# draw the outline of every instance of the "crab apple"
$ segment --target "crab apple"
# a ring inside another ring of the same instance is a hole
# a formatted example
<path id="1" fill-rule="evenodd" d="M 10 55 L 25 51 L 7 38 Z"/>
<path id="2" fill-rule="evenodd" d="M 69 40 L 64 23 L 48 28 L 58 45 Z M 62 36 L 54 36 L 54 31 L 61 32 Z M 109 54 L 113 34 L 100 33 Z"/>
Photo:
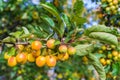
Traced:
<path id="1" fill-rule="evenodd" d="M 107 0 L 108 3 L 109 1 L 109 3 L 113 1 L 111 0 Z"/>
<path id="2" fill-rule="evenodd" d="M 17 65 L 16 57 L 12 56 L 8 58 L 8 63 L 7 61 L 8 66 L 13 67 Z"/>
<path id="3" fill-rule="evenodd" d="M 112 54 L 110 52 L 107 56 L 108 58 L 112 58 Z"/>
<path id="4" fill-rule="evenodd" d="M 101 48 L 103 51 L 107 49 L 108 48 L 104 45 L 102 46 L 101 47 Z"/>
<path id="5" fill-rule="evenodd" d="M 41 50 L 36 50 L 38 51 L 34 50 L 33 49 L 32 54 L 34 57 L 38 57 L 41 53 Z"/>
<path id="6" fill-rule="evenodd" d="M 16 57 L 17 62 L 20 63 L 24 63 L 22 64 L 26 63 L 27 59 L 27 54 L 23 52 L 24 53 L 18 53 Z"/>
<path id="7" fill-rule="evenodd" d="M 59 51 L 62 53 L 66 53 L 67 51 L 67 46 L 65 45 L 60 45 L 59 47 Z"/>
<path id="8" fill-rule="evenodd" d="M 85 56 L 83 56 L 82 59 L 83 62 L 88 62 L 88 58 Z"/>
<path id="9" fill-rule="evenodd" d="M 34 62 L 35 61 L 35 57 L 31 54 L 28 54 L 27 56 L 27 60 L 30 62 Z"/>
<path id="10" fill-rule="evenodd" d="M 106 64 L 110 65 L 111 64 L 111 60 L 109 59 L 107 59 L 106 62 Z"/>
<path id="11" fill-rule="evenodd" d="M 36 65 L 39 67 L 43 67 L 45 65 L 46 61 L 46 57 L 42 56 L 40 56 L 36 58 Z"/>
<path id="12" fill-rule="evenodd" d="M 55 66 L 57 61 L 56 59 L 57 58 L 51 55 L 47 55 L 49 56 L 46 56 L 46 62 L 47 66 L 52 67 L 54 67 Z"/>
<path id="13" fill-rule="evenodd" d="M 70 55 L 74 55 L 76 53 L 76 49 L 73 47 L 69 47 L 68 50 L 68 54 Z"/>
<path id="14" fill-rule="evenodd" d="M 109 6 L 113 6 L 113 3 L 109 3 Z"/>
<path id="15" fill-rule="evenodd" d="M 53 39 L 49 39 L 51 40 L 48 40 L 46 44 L 48 48 L 53 49 L 55 48 L 55 40 Z"/>
<path id="16" fill-rule="evenodd" d="M 113 0 L 112 4 L 113 3 L 115 5 L 119 4 L 118 3 L 118 0 Z"/>
<path id="17" fill-rule="evenodd" d="M 101 64 L 105 66 L 106 65 L 106 61 L 105 58 L 100 58 L 100 60 Z"/>
<path id="18" fill-rule="evenodd" d="M 69 54 L 66 52 L 67 53 L 58 54 L 58 56 L 57 56 L 59 60 L 65 61 L 66 60 L 69 58 Z"/>
<path id="19" fill-rule="evenodd" d="M 112 51 L 112 55 L 114 56 L 118 56 L 118 51 L 114 51 L 116 50 Z"/>
<path id="20" fill-rule="evenodd" d="M 106 0 L 101 0 L 102 2 L 106 2 Z"/>
<path id="21" fill-rule="evenodd" d="M 19 49 L 18 50 L 22 51 L 24 48 L 24 46 L 20 44 L 15 46 Z"/>
<path id="22" fill-rule="evenodd" d="M 38 50 L 42 48 L 42 43 L 39 41 L 33 41 L 31 45 L 31 48 L 34 50 Z"/>
<path id="23" fill-rule="evenodd" d="M 119 51 L 118 57 L 120 60 L 120 53 Z"/>
<path id="24" fill-rule="evenodd" d="M 6 60 L 10 57 L 12 57 L 7 53 L 9 52 L 5 52 L 4 55 L 4 59 L 6 59 Z"/>
<path id="25" fill-rule="evenodd" d="M 116 56 L 114 57 L 113 58 L 114 61 L 118 61 L 118 56 Z"/>
<path id="26" fill-rule="evenodd" d="M 111 10 L 115 10 L 117 8 L 115 6 L 111 6 L 110 8 Z"/>

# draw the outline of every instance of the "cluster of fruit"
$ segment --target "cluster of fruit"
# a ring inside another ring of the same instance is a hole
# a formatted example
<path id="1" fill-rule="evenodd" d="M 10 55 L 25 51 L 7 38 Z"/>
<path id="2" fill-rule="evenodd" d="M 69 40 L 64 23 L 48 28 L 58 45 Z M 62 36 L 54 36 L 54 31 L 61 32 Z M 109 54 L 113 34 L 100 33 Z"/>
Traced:
<path id="1" fill-rule="evenodd" d="M 100 10 L 100 14 L 98 15 L 100 19 L 101 18 L 102 19 L 101 22 L 105 22 L 105 23 L 107 26 L 111 26 L 111 25 L 113 26 L 116 27 L 120 25 L 120 19 L 119 19 L 119 15 L 120 15 L 120 0 L 101 0 L 101 10 Z M 104 20 L 103 20 L 104 19 Z"/>
<path id="2" fill-rule="evenodd" d="M 120 0 L 102 0 L 102 5 L 103 3 L 102 7 L 104 11 L 109 14 L 120 14 L 119 6 L 120 2 Z M 105 9 L 106 10 L 104 10 L 104 9 Z"/>
<path id="3" fill-rule="evenodd" d="M 59 60 L 63 61 L 68 59 L 69 57 L 69 55 L 74 55 L 76 53 L 76 49 L 73 47 L 69 45 L 63 44 L 59 44 L 55 45 L 56 40 L 54 39 L 48 39 L 50 40 L 46 41 L 46 45 L 45 43 L 44 46 L 42 42 L 37 40 L 32 42 L 31 44 L 26 46 L 20 44 L 18 45 L 17 46 L 18 51 L 17 49 L 16 52 L 17 53 L 16 56 L 10 56 L 8 52 L 7 51 L 4 55 L 4 58 L 8 60 L 7 62 L 10 67 L 16 66 L 17 63 L 24 64 L 27 62 L 35 62 L 38 67 L 42 67 L 46 65 L 49 67 L 54 67 L 56 64 L 58 60 Z"/>
<path id="4" fill-rule="evenodd" d="M 99 53 L 104 55 L 100 58 L 100 63 L 101 61 L 102 65 L 106 66 L 105 65 L 115 64 L 113 63 L 120 61 L 120 53 L 117 49 L 116 51 L 116 47 L 113 45 L 109 46 L 111 45 L 104 45 L 98 50 L 98 54 Z"/>

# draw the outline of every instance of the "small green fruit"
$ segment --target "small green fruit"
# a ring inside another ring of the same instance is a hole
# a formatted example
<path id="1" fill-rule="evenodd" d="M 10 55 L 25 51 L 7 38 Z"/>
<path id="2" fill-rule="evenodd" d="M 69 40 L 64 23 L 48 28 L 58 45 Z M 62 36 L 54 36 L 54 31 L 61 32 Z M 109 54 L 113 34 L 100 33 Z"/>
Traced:
<path id="1" fill-rule="evenodd" d="M 111 60 L 109 59 L 107 59 L 106 62 L 109 66 L 111 64 Z"/>
<path id="2" fill-rule="evenodd" d="M 110 52 L 107 56 L 108 58 L 112 58 L 112 54 Z"/>

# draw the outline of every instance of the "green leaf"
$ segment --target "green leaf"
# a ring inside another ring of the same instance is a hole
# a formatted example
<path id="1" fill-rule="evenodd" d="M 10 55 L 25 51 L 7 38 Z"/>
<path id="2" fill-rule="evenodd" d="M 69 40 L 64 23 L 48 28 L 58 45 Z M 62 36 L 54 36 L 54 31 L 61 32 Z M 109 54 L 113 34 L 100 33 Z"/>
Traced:
<path id="1" fill-rule="evenodd" d="M 24 34 L 20 36 L 21 39 L 30 37 L 31 34 Z"/>
<path id="2" fill-rule="evenodd" d="M 68 17 L 65 13 L 62 13 L 62 18 L 63 22 L 66 26 L 69 30 L 71 25 L 70 21 Z"/>
<path id="3" fill-rule="evenodd" d="M 110 66 L 112 65 L 106 65 L 108 66 L 104 66 L 106 67 L 104 68 L 106 73 L 108 73 L 110 70 Z"/>
<path id="4" fill-rule="evenodd" d="M 101 57 L 104 57 L 105 59 L 106 55 L 104 54 L 98 54 L 100 53 L 96 54 L 96 56 L 99 60 Z"/>
<path id="5" fill-rule="evenodd" d="M 24 31 L 25 34 L 29 34 L 30 33 L 28 29 L 26 27 L 22 27 Z"/>
<path id="6" fill-rule="evenodd" d="M 16 39 L 11 37 L 7 37 L 5 38 L 4 38 L 2 42 L 15 42 L 16 40 Z"/>
<path id="7" fill-rule="evenodd" d="M 84 4 L 83 1 L 77 0 L 74 5 L 73 9 L 74 15 L 77 15 L 75 16 L 80 15 L 81 15 L 84 8 Z"/>
<path id="8" fill-rule="evenodd" d="M 94 55 L 90 53 L 91 54 L 87 54 L 89 55 L 87 56 L 89 60 L 90 63 L 94 66 L 97 71 L 99 75 L 100 80 L 106 80 L 106 76 L 104 68 L 100 62 L 99 62 L 98 58 Z"/>
<path id="9" fill-rule="evenodd" d="M 18 77 L 14 80 L 23 80 L 23 77 L 20 75 L 21 76 L 16 76 Z"/>
<path id="10" fill-rule="evenodd" d="M 113 44 L 117 46 L 118 46 L 118 41 L 116 36 L 112 34 L 103 32 L 93 32 L 89 34 L 89 37 L 92 38 L 99 40 L 102 42 L 108 43 L 109 44 Z"/>
<path id="11" fill-rule="evenodd" d="M 59 31 L 60 38 L 61 36 L 62 38 L 65 30 L 65 23 L 63 23 L 65 22 L 61 23 L 60 28 L 58 31 Z M 58 26 L 59 26 L 59 25 L 58 24 Z"/>
<path id="12" fill-rule="evenodd" d="M 12 56 L 16 54 L 15 53 L 16 49 L 13 47 L 8 50 L 8 54 Z"/>
<path id="13" fill-rule="evenodd" d="M 55 27 L 54 21 L 48 16 L 47 15 L 43 15 L 40 17 L 50 25 L 50 26 Z"/>
<path id="14" fill-rule="evenodd" d="M 106 7 L 109 5 L 106 3 L 102 3 L 101 7 L 105 8 Z"/>
<path id="15" fill-rule="evenodd" d="M 43 38 L 47 37 L 45 33 L 39 32 L 34 32 L 35 36 L 36 35 L 38 36 L 36 37 Z"/>
<path id="16" fill-rule="evenodd" d="M 47 24 L 43 22 L 43 23 L 40 24 L 39 27 L 41 29 L 48 34 L 50 34 L 51 30 L 50 32 L 50 27 L 48 27 L 48 24 Z"/>
<path id="17" fill-rule="evenodd" d="M 10 74 L 10 78 L 14 78 L 16 74 L 16 72 L 14 71 L 12 71 L 8 74 Z"/>
<path id="18" fill-rule="evenodd" d="M 88 20 L 85 18 L 74 15 L 72 18 L 72 22 L 76 22 L 76 25 L 79 25 L 84 23 Z"/>
<path id="19" fill-rule="evenodd" d="M 56 40 L 55 43 L 55 45 L 59 45 L 61 42 L 58 40 Z"/>
<path id="20" fill-rule="evenodd" d="M 48 23 L 49 26 L 50 24 L 50 26 L 53 30 L 54 31 L 56 32 L 58 36 L 62 37 L 62 36 L 64 32 L 64 27 L 63 29 L 64 26 L 57 25 L 60 26 L 60 27 L 55 26 L 54 22 L 49 16 L 45 15 L 44 15 L 40 17 L 42 18 L 42 19 Z M 63 24 L 62 22 L 61 24 Z"/>
<path id="21" fill-rule="evenodd" d="M 113 63 L 115 64 L 112 64 L 112 75 L 116 76 L 118 74 L 119 70 L 119 65 L 117 63 Z"/>
<path id="22" fill-rule="evenodd" d="M 57 10 L 52 4 L 48 3 L 45 4 L 41 3 L 40 5 L 46 10 L 50 13 L 57 18 L 58 22 L 61 23 L 62 21 L 59 14 Z"/>
<path id="23" fill-rule="evenodd" d="M 28 14 L 26 12 L 22 14 L 21 19 L 26 20 L 24 19 L 28 19 Z"/>
<path id="24" fill-rule="evenodd" d="M 20 36 L 23 32 L 24 31 L 15 31 L 17 32 L 13 32 L 8 35 L 10 35 L 16 38 L 19 38 Z"/>
<path id="25" fill-rule="evenodd" d="M 49 34 L 45 39 L 47 40 L 53 36 L 55 34 L 53 33 Z"/>
<path id="26" fill-rule="evenodd" d="M 88 54 L 93 51 L 94 47 L 94 45 L 92 44 L 87 45 L 89 44 L 83 44 L 85 45 L 79 45 L 75 46 L 76 50 L 76 55 L 83 56 L 87 55 Z"/>
<path id="27" fill-rule="evenodd" d="M 112 33 L 113 29 L 109 28 L 111 27 L 107 27 L 104 25 L 95 25 L 91 27 L 86 29 L 84 33 L 86 35 L 88 35 L 92 32 L 101 32 Z"/>

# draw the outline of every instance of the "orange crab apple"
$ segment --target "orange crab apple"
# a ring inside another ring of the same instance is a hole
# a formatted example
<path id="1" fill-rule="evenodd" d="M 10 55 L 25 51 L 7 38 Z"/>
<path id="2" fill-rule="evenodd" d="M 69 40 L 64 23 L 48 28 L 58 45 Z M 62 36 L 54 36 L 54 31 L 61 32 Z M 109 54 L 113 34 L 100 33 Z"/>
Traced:
<path id="1" fill-rule="evenodd" d="M 17 62 L 20 63 L 24 63 L 22 64 L 26 63 L 27 59 L 27 54 L 23 52 L 22 53 L 18 53 L 16 57 Z"/>
<path id="2" fill-rule="evenodd" d="M 60 45 L 59 47 L 59 51 L 62 53 L 66 53 L 67 51 L 67 46 L 65 45 Z"/>
<path id="3" fill-rule="evenodd" d="M 36 58 L 36 65 L 39 67 L 43 67 L 45 65 L 46 61 L 46 57 L 42 56 L 40 56 Z"/>
<path id="4" fill-rule="evenodd" d="M 33 41 L 31 45 L 31 48 L 34 50 L 38 50 L 42 48 L 42 43 L 39 41 Z"/>
<path id="5" fill-rule="evenodd" d="M 51 40 L 48 40 L 46 44 L 48 48 L 53 49 L 55 48 L 55 40 L 53 39 L 49 39 Z"/>
<path id="6" fill-rule="evenodd" d="M 46 65 L 50 67 L 54 67 L 55 66 L 57 61 L 56 62 L 56 57 L 52 56 L 53 55 L 49 55 L 47 56 L 46 57 Z"/>
<path id="7" fill-rule="evenodd" d="M 13 67 L 17 65 L 16 57 L 12 56 L 8 58 L 8 63 L 7 61 L 8 66 Z"/>
<path id="8" fill-rule="evenodd" d="M 69 55 L 74 55 L 76 53 L 76 49 L 73 47 L 69 47 L 68 50 Z"/>

